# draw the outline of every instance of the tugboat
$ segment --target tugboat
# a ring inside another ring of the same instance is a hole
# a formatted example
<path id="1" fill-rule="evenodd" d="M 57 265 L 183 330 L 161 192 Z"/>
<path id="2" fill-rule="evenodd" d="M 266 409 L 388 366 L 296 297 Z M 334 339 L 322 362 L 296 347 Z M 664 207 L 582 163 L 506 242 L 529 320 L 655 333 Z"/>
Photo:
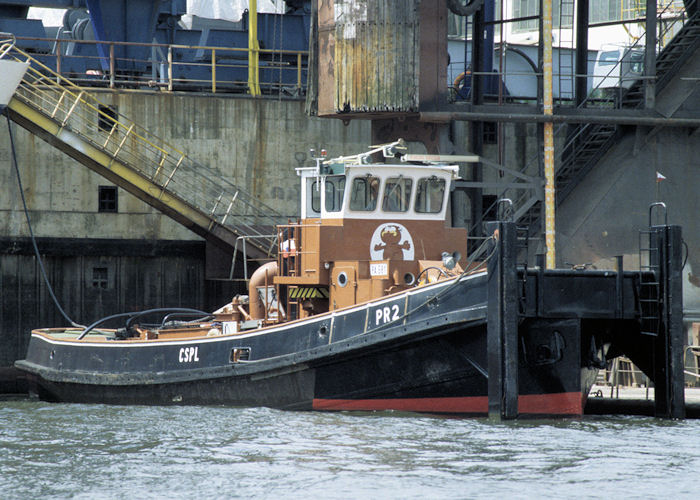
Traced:
<path id="1" fill-rule="evenodd" d="M 498 230 L 477 251 L 467 248 L 467 231 L 447 225 L 450 187 L 459 169 L 443 156 L 408 154 L 402 140 L 353 156 L 317 160 L 314 167 L 296 169 L 301 181 L 301 216 L 298 222 L 277 226 L 278 258 L 259 267 L 250 278 L 248 296 L 235 296 L 231 302 L 213 313 L 189 310 L 167 310 L 161 322 L 146 324 L 144 320 L 161 309 L 129 314 L 124 328 L 106 330 L 97 323 L 84 328 L 34 329 L 26 358 L 15 364 L 28 375 L 33 392 L 44 400 L 82 403 L 262 406 L 290 410 L 393 410 L 485 416 L 489 411 L 490 343 L 487 349 L 488 322 L 500 321 L 489 283 Z M 603 366 L 612 323 L 617 330 L 636 329 L 633 281 L 591 271 L 563 271 L 549 278 L 553 292 L 543 295 L 543 269 L 517 269 L 517 298 L 506 306 L 516 310 L 518 414 L 580 415 L 598 369 Z M 615 311 L 613 302 L 605 297 L 626 297 Z"/>

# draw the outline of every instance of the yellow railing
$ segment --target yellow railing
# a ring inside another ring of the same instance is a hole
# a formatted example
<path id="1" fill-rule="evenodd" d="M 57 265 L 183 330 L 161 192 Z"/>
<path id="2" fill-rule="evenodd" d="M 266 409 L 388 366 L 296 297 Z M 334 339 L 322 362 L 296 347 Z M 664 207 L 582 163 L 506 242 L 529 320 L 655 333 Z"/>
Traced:
<path id="1" fill-rule="evenodd" d="M 66 67 L 70 61 L 80 60 L 87 70 L 86 74 L 69 74 L 71 80 L 81 84 L 114 88 L 121 86 L 142 86 L 148 88 L 161 88 L 171 91 L 180 88 L 216 92 L 245 92 L 249 87 L 250 81 L 248 58 L 252 49 L 263 62 L 255 73 L 259 87 L 274 95 L 287 87 L 293 87 L 293 91 L 298 94 L 304 93 L 308 51 L 236 48 L 209 46 L 108 41 L 102 42 L 87 40 L 66 40 L 17 36 L 17 40 L 21 42 L 36 42 L 45 43 L 52 47 L 51 53 L 32 55 L 45 61 L 59 76 L 66 76 L 70 69 Z M 102 57 L 98 55 L 67 55 L 62 53 L 68 44 L 77 46 L 100 45 L 107 48 L 106 62 L 109 69 L 102 70 Z M 128 58 L 119 55 L 119 51 L 128 48 L 141 48 L 150 50 L 151 58 Z M 125 65 L 140 66 L 150 71 L 121 71 L 119 67 Z M 180 76 L 178 70 L 194 72 L 199 71 L 199 76 L 206 74 L 207 78 Z M 233 70 L 241 70 L 242 77 L 238 80 L 225 77 Z M 273 72 L 276 78 L 264 77 Z M 251 95 L 259 95 L 254 90 Z"/>
<path id="2" fill-rule="evenodd" d="M 134 191 L 143 193 L 143 201 L 176 213 L 206 232 L 220 228 L 231 231 L 235 236 L 226 239 L 232 243 L 239 235 L 268 235 L 276 223 L 286 221 L 276 211 L 220 176 L 212 168 L 194 162 L 181 150 L 125 117 L 116 113 L 88 92 L 16 47 L 10 47 L 5 58 L 31 62 L 30 66 L 9 107 L 56 138 L 87 155 L 105 171 L 138 188 Z M 276 252 L 274 237 L 257 239 L 253 244 L 265 253 Z M 0 47 L 0 54 L 7 49 L 7 44 Z"/>

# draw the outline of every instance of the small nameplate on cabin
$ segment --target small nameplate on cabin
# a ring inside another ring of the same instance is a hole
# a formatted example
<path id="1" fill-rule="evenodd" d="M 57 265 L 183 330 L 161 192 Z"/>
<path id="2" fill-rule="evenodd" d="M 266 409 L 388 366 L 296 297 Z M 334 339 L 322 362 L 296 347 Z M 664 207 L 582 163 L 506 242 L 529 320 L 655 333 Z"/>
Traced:
<path id="1" fill-rule="evenodd" d="M 386 262 L 379 263 L 370 263 L 370 275 L 374 277 L 375 276 L 388 276 L 388 266 Z"/>

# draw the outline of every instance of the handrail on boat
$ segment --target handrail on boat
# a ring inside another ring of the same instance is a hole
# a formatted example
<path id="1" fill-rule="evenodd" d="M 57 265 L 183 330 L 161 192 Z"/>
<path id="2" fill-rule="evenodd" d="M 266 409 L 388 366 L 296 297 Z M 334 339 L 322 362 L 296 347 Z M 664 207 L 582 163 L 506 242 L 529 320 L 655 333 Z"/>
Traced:
<path id="1" fill-rule="evenodd" d="M 234 280 L 234 272 L 238 251 L 238 245 L 240 240 L 242 243 L 242 251 L 244 270 L 244 281 L 248 282 L 248 269 L 247 264 L 248 260 L 246 242 L 251 239 L 266 239 L 270 241 L 272 245 L 268 249 L 268 255 L 274 255 L 278 240 L 278 235 L 276 234 L 269 235 L 265 234 L 258 235 L 246 235 L 238 236 L 235 241 L 229 277 L 230 280 Z M 275 260 L 272 256 L 269 260 Z"/>
<path id="2" fill-rule="evenodd" d="M 499 221 L 512 222 L 513 220 L 513 201 L 509 198 L 500 198 L 497 202 L 497 218 Z"/>

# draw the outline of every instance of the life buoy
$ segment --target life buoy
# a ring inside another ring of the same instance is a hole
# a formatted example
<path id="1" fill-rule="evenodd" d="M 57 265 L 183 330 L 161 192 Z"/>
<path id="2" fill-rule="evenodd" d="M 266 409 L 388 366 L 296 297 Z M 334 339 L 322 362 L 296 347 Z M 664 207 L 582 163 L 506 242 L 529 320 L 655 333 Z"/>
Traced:
<path id="1" fill-rule="evenodd" d="M 472 71 L 468 70 L 467 71 L 460 73 L 455 79 L 453 83 L 454 88 L 458 91 L 462 90 L 462 89 L 466 83 L 466 79 L 467 77 L 471 77 L 471 72 Z"/>

